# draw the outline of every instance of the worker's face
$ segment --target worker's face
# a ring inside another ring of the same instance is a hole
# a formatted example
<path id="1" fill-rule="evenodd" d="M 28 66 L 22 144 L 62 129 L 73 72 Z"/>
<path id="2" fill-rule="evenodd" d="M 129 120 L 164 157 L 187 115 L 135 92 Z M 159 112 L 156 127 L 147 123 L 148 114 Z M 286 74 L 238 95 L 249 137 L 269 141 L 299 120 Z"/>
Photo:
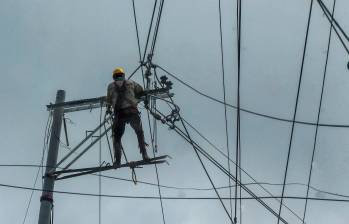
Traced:
<path id="1" fill-rule="evenodd" d="M 114 80 L 116 81 L 120 81 L 125 80 L 125 74 L 117 74 L 113 76 Z"/>

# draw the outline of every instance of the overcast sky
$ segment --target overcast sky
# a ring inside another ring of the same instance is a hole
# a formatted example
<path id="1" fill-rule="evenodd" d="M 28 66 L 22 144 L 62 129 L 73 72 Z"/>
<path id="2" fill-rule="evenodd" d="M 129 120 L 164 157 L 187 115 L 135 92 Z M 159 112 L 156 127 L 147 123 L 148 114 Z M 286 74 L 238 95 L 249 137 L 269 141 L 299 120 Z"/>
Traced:
<path id="1" fill-rule="evenodd" d="M 49 115 L 45 105 L 54 102 L 56 91 L 63 88 L 66 92 L 66 101 L 105 95 L 113 68 L 123 66 L 129 75 L 138 65 L 138 49 L 132 9 L 132 1 L 57 0 L 0 0 L 0 64 L 1 72 L 0 93 L 2 109 L 0 113 L 0 149 L 1 153 L 0 164 L 40 164 L 44 138 L 45 125 Z M 242 0 L 241 105 L 244 109 L 292 120 L 296 97 L 310 0 Z M 153 62 L 165 68 L 198 89 L 218 99 L 223 99 L 218 8 L 218 1 L 208 0 L 166 0 Z M 259 182 L 282 184 L 292 124 L 260 117 L 242 112 L 241 117 L 241 135 L 242 167 Z M 349 130 L 345 128 L 320 127 L 319 131 L 311 185 L 325 191 L 349 195 L 348 167 L 349 151 Z M 316 122 L 330 26 L 318 4 L 314 4 L 297 114 L 297 120 Z M 170 165 L 159 165 L 160 183 L 167 186 L 207 188 L 211 186 L 192 148 L 173 131 L 159 124 L 159 155 L 171 155 Z M 333 34 L 330 52 L 320 122 L 332 124 L 349 124 L 349 106 L 348 102 L 349 76 L 347 65 L 349 58 L 337 37 Z M 198 95 L 173 79 L 176 104 L 180 106 L 182 115 L 223 151 L 227 151 L 225 134 L 224 107 Z M 102 197 L 102 223 L 162 223 L 160 200 L 125 199 Z M 163 200 L 166 224 L 193 224 L 230 223 L 219 201 L 214 200 Z M 236 19 L 236 1 L 222 0 L 222 22 L 227 101 L 236 106 L 237 74 Z M 54 194 L 54 223 L 98 223 L 98 197 Z M 287 182 L 307 183 L 314 140 L 315 126 L 296 124 L 294 133 Z M 0 194 L 0 219 L 2 223 L 22 223 L 31 191 L 1 187 Z M 349 203 L 310 201 L 306 218 L 307 224 L 347 224 Z M 77 112 L 65 115 L 73 122 L 68 122 L 68 130 L 71 146 L 76 145 L 85 135 L 85 131 L 94 129 L 99 122 L 100 110 Z M 156 187 L 102 178 L 102 194 L 116 195 L 159 196 Z M 33 187 L 37 168 L 0 168 L 0 184 Z M 98 194 L 98 177 L 90 175 L 56 182 L 55 190 Z M 242 203 L 242 223 L 276 223 L 276 219 L 256 201 L 248 200 Z M 142 48 L 144 47 L 154 1 L 135 0 Z M 131 128 L 127 128 L 123 142 L 128 157 L 133 160 L 140 159 L 135 136 Z M 162 189 L 163 196 L 196 197 L 216 197 L 214 191 L 202 191 Z M 349 1 L 337 0 L 335 16 L 345 31 L 349 31 L 348 13 Z M 98 165 L 99 148 L 97 144 L 73 166 L 79 168 Z M 235 156 L 236 111 L 228 108 L 228 118 L 230 154 Z M 40 193 L 35 191 L 25 224 L 38 223 Z M 228 179 L 208 162 L 204 161 L 217 187 L 228 185 Z M 156 183 L 155 167 L 147 166 L 137 171 L 137 179 Z M 190 130 L 194 139 L 227 168 L 227 161 L 201 138 Z M 304 207 L 304 200 L 285 200 L 286 205 L 302 218 Z M 306 187 L 298 185 L 286 186 L 285 195 L 305 197 Z M 104 172 L 103 174 L 115 177 L 131 178 L 130 169 Z M 284 208 L 282 214 L 289 223 L 302 223 Z M 145 111 L 140 105 L 146 138 L 149 143 L 149 132 Z M 110 162 L 107 143 L 103 138 L 102 145 L 103 161 Z M 281 195 L 282 186 L 267 186 L 274 195 Z M 334 197 L 310 190 L 310 197 L 332 198 Z M 267 196 L 265 192 L 255 186 L 250 187 L 258 196 Z M 276 212 L 279 206 L 274 199 L 266 201 Z M 68 149 L 60 147 L 59 158 L 67 154 Z M 220 190 L 221 196 L 229 197 L 229 190 Z M 141 74 L 136 72 L 134 80 L 141 83 Z M 326 5 L 331 9 L 333 0 L 325 0 Z M 247 176 L 242 175 L 243 182 L 252 182 Z M 40 178 L 35 187 L 41 188 Z M 228 209 L 230 201 L 224 201 Z M 165 111 L 165 104 L 159 107 Z"/>

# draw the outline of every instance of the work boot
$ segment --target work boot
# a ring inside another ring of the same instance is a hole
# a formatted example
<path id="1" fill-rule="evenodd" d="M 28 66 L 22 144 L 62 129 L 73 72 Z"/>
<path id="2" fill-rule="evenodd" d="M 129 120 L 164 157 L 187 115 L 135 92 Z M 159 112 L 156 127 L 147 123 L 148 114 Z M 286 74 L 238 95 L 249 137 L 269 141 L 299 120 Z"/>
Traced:
<path id="1" fill-rule="evenodd" d="M 121 143 L 117 142 L 114 141 L 114 160 L 115 158 L 113 165 L 115 166 L 119 166 L 121 165 L 122 149 Z"/>
<path id="2" fill-rule="evenodd" d="M 116 158 L 115 159 L 113 165 L 113 166 L 118 167 L 121 165 L 121 156 L 120 159 Z"/>
<path id="3" fill-rule="evenodd" d="M 146 149 L 143 149 L 145 150 L 141 150 L 143 151 L 141 152 L 143 160 L 148 161 L 146 160 L 150 160 L 150 159 L 147 153 Z"/>

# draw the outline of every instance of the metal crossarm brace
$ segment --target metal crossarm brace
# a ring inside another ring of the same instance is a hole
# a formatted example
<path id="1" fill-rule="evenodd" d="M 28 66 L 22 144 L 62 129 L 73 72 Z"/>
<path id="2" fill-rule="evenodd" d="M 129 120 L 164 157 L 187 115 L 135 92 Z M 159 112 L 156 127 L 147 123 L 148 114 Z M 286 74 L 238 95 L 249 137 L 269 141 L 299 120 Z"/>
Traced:
<path id="1" fill-rule="evenodd" d="M 68 158 L 76 151 L 89 139 L 101 128 L 103 127 L 105 123 L 109 121 L 111 118 L 112 117 L 107 117 L 104 121 L 91 132 L 77 145 L 62 159 L 58 162 L 56 167 L 58 167 Z"/>
<path id="2" fill-rule="evenodd" d="M 164 155 L 166 156 L 162 156 L 151 158 L 150 160 L 144 161 L 146 160 L 135 161 L 131 161 L 126 163 L 119 166 L 111 165 L 96 167 L 85 168 L 77 169 L 73 169 L 57 171 L 50 174 L 48 175 L 55 177 L 56 180 L 68 179 L 69 178 L 85 175 L 94 173 L 104 171 L 126 167 L 128 167 L 132 169 L 137 168 L 141 168 L 141 166 L 146 165 L 151 165 L 164 163 L 168 162 L 164 159 L 168 157 L 168 156 Z M 57 177 L 62 174 L 66 174 L 68 173 L 74 173 L 76 174 L 72 174 L 61 177 Z"/>
<path id="3" fill-rule="evenodd" d="M 109 127 L 99 136 L 89 145 L 76 157 L 67 165 L 62 169 L 64 170 L 68 168 L 75 162 L 84 154 L 94 145 L 105 135 L 110 131 L 112 127 L 111 126 Z"/>
<path id="4" fill-rule="evenodd" d="M 48 111 L 54 110 L 54 109 L 62 107 L 64 108 L 64 113 L 68 113 L 73 112 L 85 110 L 91 110 L 97 108 L 102 107 L 106 105 L 106 96 L 102 96 L 100 97 L 93 98 L 78 100 L 65 102 L 63 103 L 50 104 L 46 106 Z M 169 93 L 169 88 L 158 88 L 160 89 L 155 89 L 145 90 L 141 96 L 139 96 L 139 100 L 144 101 L 148 95 L 154 95 L 159 97 L 160 98 L 168 98 L 174 95 L 172 94 L 174 93 Z"/>
<path id="5" fill-rule="evenodd" d="M 91 109 L 106 105 L 105 104 L 106 98 L 107 97 L 104 96 L 100 97 L 86 99 L 78 100 L 61 103 L 47 105 L 47 110 L 53 110 L 53 109 L 62 107 L 64 108 L 64 112 L 69 112 L 78 111 L 84 109 Z"/>

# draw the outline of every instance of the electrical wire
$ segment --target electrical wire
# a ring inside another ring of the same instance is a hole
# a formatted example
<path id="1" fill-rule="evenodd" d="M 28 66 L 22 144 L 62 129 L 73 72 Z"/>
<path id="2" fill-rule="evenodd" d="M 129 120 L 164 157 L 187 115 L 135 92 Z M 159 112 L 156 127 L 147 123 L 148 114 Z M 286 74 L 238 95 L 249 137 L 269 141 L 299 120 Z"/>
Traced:
<path id="1" fill-rule="evenodd" d="M 160 187 L 163 188 L 175 190 L 199 191 L 210 191 L 215 190 L 211 187 L 212 188 L 205 187 L 207 188 L 201 187 L 181 187 L 170 185 L 166 185 L 160 184 Z M 310 185 L 309 188 L 313 191 L 317 193 L 325 194 L 333 196 L 347 198 L 349 199 L 349 195 L 347 195 L 326 191 Z M 0 164 L 0 167 L 17 167 L 34 168 L 38 168 L 42 166 L 40 165 L 24 164 Z M 277 186 L 281 186 L 284 184 L 279 183 L 257 182 L 251 182 L 249 183 L 244 183 L 245 186 L 254 185 Z M 117 180 L 122 181 L 129 182 L 133 184 L 134 183 L 132 179 L 123 178 L 106 175 L 101 174 L 100 177 L 107 179 Z M 145 181 L 137 180 L 137 183 L 150 186 L 158 187 L 158 184 Z M 296 182 L 290 182 L 285 184 L 288 186 L 303 186 L 307 188 L 307 184 Z M 235 184 L 230 186 L 217 186 L 216 188 L 217 190 L 221 190 L 229 188 L 235 188 Z M 99 177 L 99 175 L 97 174 L 90 174 L 88 175 Z M 269 196 L 274 197 L 274 194 Z M 42 167 L 46 168 L 46 165 Z M 54 167 L 49 167 L 52 168 Z"/>
<path id="2" fill-rule="evenodd" d="M 176 133 L 190 144 L 191 144 L 197 154 L 199 153 L 205 157 L 207 159 L 215 166 L 220 170 L 226 175 L 230 177 L 233 181 L 237 181 L 236 178 L 227 171 L 224 166 L 223 166 L 209 154 L 200 146 L 194 141 L 186 135 L 187 131 L 187 129 L 185 132 L 177 127 L 176 125 L 173 125 L 173 129 Z M 288 222 L 282 218 L 267 204 L 256 195 L 253 192 L 240 182 L 239 183 L 239 184 L 247 193 L 253 197 L 264 207 L 275 216 L 279 218 L 283 223 L 287 224 Z M 215 189 L 217 196 L 219 195 L 216 188 L 215 188 L 213 183 L 211 179 L 211 183 Z M 201 158 L 199 157 L 201 162 L 202 162 Z M 230 217 L 228 212 L 227 215 Z M 223 203 L 224 208 L 225 208 L 224 204 Z M 223 204 L 222 200 L 219 201 L 221 201 Z M 183 120 L 182 123 L 183 125 Z"/>
<path id="3" fill-rule="evenodd" d="M 142 199 L 159 200 L 159 196 L 140 196 L 120 195 L 102 194 L 101 197 L 110 198 L 136 199 Z M 219 200 L 218 197 L 170 197 L 165 196 L 161 198 L 164 200 Z M 99 197 L 99 194 L 88 193 L 78 192 L 64 191 L 54 190 L 52 191 L 47 191 L 47 192 L 60 194 L 73 195 L 84 196 Z M 22 186 L 16 185 L 4 184 L 0 183 L 0 187 L 7 188 L 26 190 L 31 190 L 35 191 L 42 192 L 42 189 Z M 349 199 L 324 198 L 309 197 L 308 200 L 316 201 L 331 202 L 338 202 L 349 203 Z M 291 196 L 284 196 L 283 199 L 305 200 L 305 197 Z M 270 199 L 281 198 L 281 196 L 273 196 L 275 197 L 267 196 L 263 196 L 256 199 Z M 255 197 L 242 197 L 241 200 L 255 200 Z M 230 200 L 230 197 L 221 197 L 220 199 L 225 200 Z"/>
<path id="4" fill-rule="evenodd" d="M 228 169 L 229 173 L 231 172 L 230 161 L 230 150 L 229 143 L 228 122 L 227 114 L 226 93 L 225 74 L 224 57 L 223 40 L 222 21 L 221 0 L 219 0 L 218 3 L 219 24 L 220 44 L 221 68 L 222 76 L 223 98 L 225 127 L 225 133 L 226 147 L 228 159 L 227 160 Z M 233 209 L 232 200 L 229 201 L 230 209 L 230 216 L 234 216 L 231 214 L 233 214 L 232 209 Z M 229 188 L 229 197 L 232 198 L 232 190 L 233 189 Z M 231 184 L 231 180 L 228 176 L 228 186 L 232 185 Z M 234 223 L 236 223 L 236 220 L 234 220 Z"/>
<path id="5" fill-rule="evenodd" d="M 159 177 L 157 165 L 155 163 L 155 168 L 157 180 L 158 190 L 159 195 L 162 214 L 163 223 L 165 224 L 165 217 L 164 213 L 163 202 L 161 196 L 162 196 L 161 193 Z M 139 36 L 139 32 L 138 29 L 136 12 L 134 0 L 133 1 L 133 8 L 135 25 L 136 29 L 137 39 L 139 54 L 139 60 L 142 60 L 141 51 Z M 150 122 L 150 115 L 148 109 L 147 111 L 147 116 L 148 120 L 149 128 L 151 138 L 151 142 L 153 151 L 154 158 L 155 156 L 154 140 L 153 136 Z M 155 12 L 156 2 L 158 1 L 155 1 L 153 13 L 148 35 L 147 39 L 147 43 L 145 48 L 144 55 L 144 57 L 147 50 L 147 47 L 151 30 L 153 19 L 153 17 Z M 146 87 L 145 84 L 145 77 L 143 69 L 143 66 L 142 69 L 142 76 L 144 89 Z M 155 43 L 153 40 L 153 45 L 155 45 Z M 142 61 L 139 63 L 143 64 L 143 62 Z M 152 46 L 152 50 L 154 47 L 156 46 Z M 155 129 L 154 132 L 155 134 Z"/>
<path id="6" fill-rule="evenodd" d="M 241 137 L 240 130 L 241 126 L 240 111 L 240 91 L 241 69 L 241 0 L 237 0 L 237 17 L 238 21 L 237 22 L 238 26 L 237 33 L 237 38 L 238 60 L 238 71 L 237 92 L 237 103 L 236 124 L 237 122 L 236 129 L 236 171 L 235 175 L 236 177 L 235 194 L 235 198 L 239 197 L 238 196 L 238 180 L 241 184 L 241 178 L 239 181 L 239 172 L 238 174 L 239 169 L 237 168 L 241 167 Z M 234 220 L 236 224 L 237 222 L 237 198 L 235 201 L 235 215 Z M 242 212 L 241 209 L 241 198 L 240 200 L 240 217 Z M 241 196 L 241 185 L 240 187 L 240 198 Z M 241 171 L 240 169 L 240 173 L 241 175 Z"/>
<path id="7" fill-rule="evenodd" d="M 155 13 L 158 0 L 155 0 L 153 8 L 152 13 L 151 19 L 148 32 L 146 42 L 145 48 L 143 54 L 142 60 L 141 63 L 143 64 L 145 59 L 148 46 L 151 32 L 153 25 L 154 17 Z"/>
<path id="8" fill-rule="evenodd" d="M 185 131 L 185 134 L 182 134 L 186 136 L 186 138 L 185 138 L 182 136 L 192 147 L 206 175 L 216 194 L 218 198 L 222 198 L 221 197 L 215 186 L 215 185 L 205 165 L 202 160 L 198 151 L 197 147 L 195 147 L 195 143 L 192 139 L 189 133 L 181 116 L 178 110 L 178 116 L 181 123 Z M 219 200 L 222 206 L 230 221 L 233 223 L 233 221 L 232 217 L 226 207 L 223 201 L 221 200 Z M 171 127 L 169 124 L 166 124 L 170 126 L 170 128 L 175 130 L 179 128 L 174 124 L 173 123 Z M 171 95 L 169 95 L 169 97 L 173 105 L 176 105 Z M 159 79 L 156 73 L 154 73 L 154 74 L 158 81 Z M 164 83 L 163 85 L 160 81 L 160 85 L 163 87 L 164 87 Z M 156 110 L 156 111 L 160 112 L 157 110 Z M 164 115 L 161 113 L 160 113 L 160 114 Z"/>
<path id="9" fill-rule="evenodd" d="M 317 0 L 317 1 L 323 10 L 324 10 L 325 14 L 327 14 L 331 16 L 331 20 L 329 20 L 330 24 L 334 25 L 333 24 L 333 23 L 338 27 L 342 34 L 346 39 L 348 41 L 349 41 L 349 37 L 348 36 L 344 30 L 334 17 L 332 12 L 332 16 L 330 12 L 330 11 L 323 2 L 322 0 Z"/>
<path id="10" fill-rule="evenodd" d="M 219 193 L 215 186 L 215 185 L 207 169 L 200 156 L 198 148 L 194 145 L 196 145 L 192 138 L 191 137 L 181 116 L 178 112 L 178 114 L 179 118 L 183 127 L 185 131 L 185 133 L 182 132 L 182 135 L 179 135 L 182 137 L 191 145 L 202 167 L 212 186 L 217 196 L 220 200 L 221 204 L 229 219 L 233 224 L 233 220 L 232 217 L 229 213 L 224 203 L 221 198 Z M 175 124 L 173 124 L 173 127 L 175 131 L 179 134 L 180 134 L 180 132 Z M 171 101 L 174 103 L 172 97 L 170 96 Z M 229 175 L 231 175 L 230 172 Z"/>
<path id="11" fill-rule="evenodd" d="M 162 198 L 161 188 L 160 186 L 159 173 L 157 164 L 154 164 L 156 175 L 157 180 L 158 192 L 160 200 L 161 209 L 162 215 L 163 223 L 166 224 L 165 217 L 164 208 Z M 153 121 L 154 122 L 153 127 L 152 148 L 153 156 L 154 158 L 155 156 L 155 155 L 157 144 L 157 133 L 156 120 L 154 117 Z M 152 102 L 152 105 L 153 109 L 156 109 L 156 102 L 155 98 Z M 149 112 L 148 110 L 148 114 L 149 124 L 150 126 Z M 156 85 L 155 82 L 154 85 Z M 156 86 L 153 87 L 156 88 Z"/>
<path id="12" fill-rule="evenodd" d="M 333 24 L 333 22 L 330 22 L 334 20 L 331 20 L 332 16 L 330 13 L 328 13 L 326 6 L 321 2 L 318 1 L 319 5 L 323 12 L 329 22 Z M 332 28 L 335 32 L 337 36 L 345 50 L 346 50 L 347 54 L 349 54 L 349 50 L 344 41 L 342 37 L 339 33 L 339 32 L 335 26 L 332 27 Z"/>
<path id="13" fill-rule="evenodd" d="M 136 72 L 142 67 L 141 63 L 139 66 L 138 64 L 138 67 L 132 72 L 128 78 L 129 79 L 131 79 Z"/>
<path id="14" fill-rule="evenodd" d="M 286 224 L 287 222 L 262 200 L 258 199 L 256 195 L 249 189 L 244 185 L 242 186 L 242 183 L 235 177 L 230 173 L 218 162 L 202 148 L 194 141 L 192 139 L 186 127 L 184 120 L 180 114 L 178 112 L 178 116 L 181 123 L 185 131 L 185 132 L 177 127 L 175 124 L 170 124 L 166 123 L 171 129 L 175 130 L 175 132 L 190 144 L 193 148 L 211 184 L 215 191 L 218 198 L 220 198 L 220 196 L 213 182 L 204 165 L 198 152 L 205 157 L 211 162 L 219 169 L 233 180 L 238 181 L 240 186 L 244 188 L 245 191 L 252 196 L 256 198 L 256 200 L 275 216 L 279 218 L 282 222 Z M 228 212 L 222 200 L 220 200 L 223 207 L 228 216 L 232 222 L 233 222 L 231 217 Z M 297 218 L 301 219 L 298 215 L 288 208 Z M 173 98 L 169 96 L 171 101 L 175 105 Z M 157 110 L 158 113 L 165 117 L 161 112 Z M 162 82 L 159 84 L 163 86 Z"/>
<path id="15" fill-rule="evenodd" d="M 139 60 L 141 66 L 142 78 L 143 84 L 145 87 L 145 81 L 143 68 L 142 63 L 143 65 L 142 59 L 140 40 L 138 26 L 136 11 L 136 8 L 134 0 L 132 0 L 133 15 L 134 17 L 135 26 L 137 41 L 138 50 Z"/>
<path id="16" fill-rule="evenodd" d="M 137 42 L 138 47 L 139 59 L 141 63 L 141 50 L 140 41 L 139 32 L 137 18 L 136 13 L 136 9 L 134 0 L 132 0 L 132 4 L 134 19 L 136 32 Z"/>
<path id="17" fill-rule="evenodd" d="M 184 131 L 179 128 L 175 124 L 171 124 L 165 123 L 181 137 L 185 140 L 191 145 L 201 164 L 211 184 L 215 191 L 218 198 L 221 198 L 203 162 L 200 156 L 200 154 L 206 158 L 207 159 L 220 170 L 225 174 L 235 181 L 239 181 L 233 175 L 226 170 L 224 166 L 223 166 L 209 154 L 200 146 L 192 139 L 180 114 L 178 112 L 178 116 L 181 123 L 184 129 Z M 264 207 L 274 215 L 280 219 L 283 223 L 287 224 L 287 221 L 282 218 L 268 205 L 262 200 L 257 197 L 253 192 L 240 182 L 239 183 L 239 185 L 249 194 L 253 197 Z M 233 222 L 231 217 L 224 204 L 222 200 L 220 200 L 221 203 L 227 215 L 232 222 Z M 162 116 L 164 116 L 161 112 L 157 110 Z M 171 101 L 173 101 L 172 97 L 170 96 Z"/>
<path id="18" fill-rule="evenodd" d="M 47 139 L 49 138 L 50 130 L 52 119 L 52 113 L 49 113 L 49 115 L 45 126 L 44 143 L 42 151 L 42 154 L 40 162 L 40 166 L 38 166 L 38 169 L 35 178 L 33 186 L 33 188 L 35 188 L 37 183 L 40 172 L 41 171 L 43 170 L 43 166 L 44 156 L 47 149 L 48 142 Z M 25 224 L 29 211 L 29 210 L 32 200 L 34 194 L 34 190 L 32 190 L 27 205 L 24 217 L 22 223 L 23 224 Z"/>
<path id="19" fill-rule="evenodd" d="M 156 39 L 157 38 L 158 30 L 162 12 L 163 3 L 165 1 L 161 1 L 160 6 L 157 24 L 155 27 L 155 32 L 153 38 L 153 43 L 151 48 L 151 52 L 154 52 Z M 194 147 L 193 142 L 182 121 L 182 123 L 187 133 L 187 137 L 191 142 L 194 149 Z M 237 159 L 237 165 L 241 160 L 241 155 L 238 154 Z M 304 198 L 298 197 L 288 197 L 291 199 L 304 199 Z M 241 111 L 240 106 L 238 102 L 237 110 L 239 115 L 240 109 Z M 151 199 L 158 199 L 162 200 L 161 193 L 160 196 L 157 198 L 152 197 Z M 155 12 L 155 7 L 157 3 L 157 0 L 155 2 L 152 20 Z M 148 38 L 149 40 L 149 35 L 152 27 L 152 23 L 151 21 L 150 29 L 148 34 Z M 147 39 L 147 44 L 145 48 L 144 54 L 144 58 L 145 56 L 148 43 Z M 344 125 L 331 125 L 332 128 L 332 126 L 341 127 L 346 126 Z M 240 130 L 238 134 L 239 142 L 239 146 L 240 144 Z M 313 125 L 315 123 L 303 122 L 305 124 L 309 124 Z M 239 199 L 236 193 L 235 198 L 236 202 Z M 288 198 L 283 195 L 280 197 L 281 199 Z M 241 196 L 241 187 L 240 189 L 240 203 L 242 199 Z M 313 200 L 313 199 L 306 197 L 305 198 L 306 200 Z M 230 106 L 226 104 L 225 99 L 224 100 L 224 106 Z M 212 199 L 221 199 L 218 194 L 218 198 L 209 198 Z M 228 198 L 221 198 L 223 199 L 227 199 L 231 200 L 232 196 Z M 294 126 L 294 123 L 298 122 L 293 119 L 292 121 Z M 160 190 L 159 178 L 158 180 L 158 184 L 159 190 Z M 266 199 L 271 198 L 277 198 L 275 197 L 265 197 Z M 34 186 L 31 190 L 35 191 L 35 184 Z M 282 120 L 286 121 L 290 121 L 292 120 L 281 119 Z M 321 124 L 316 124 L 317 126 L 315 127 L 321 126 Z M 139 47 L 139 53 L 141 54 L 140 48 L 140 44 Z M 249 199 L 256 199 L 254 198 L 246 198 L 246 200 Z M 172 199 L 180 199 L 182 198 L 170 198 Z M 238 180 L 238 176 L 236 173 L 236 177 Z M 101 197 L 101 193 L 100 191 L 99 197 Z M 144 197 L 144 199 L 148 199 L 148 197 Z M 166 198 L 165 196 L 165 199 L 171 199 L 169 198 L 171 197 Z M 271 117 L 267 115 L 266 115 L 265 117 Z M 237 185 L 236 184 L 235 189 L 237 189 Z M 231 188 L 230 184 L 229 183 L 229 188 Z M 213 188 L 217 191 L 216 187 Z M 284 187 L 286 183 L 284 183 L 283 186 Z M 138 30 L 137 32 L 137 37 L 138 35 Z M 139 37 L 138 39 L 138 44 L 139 42 Z M 330 125 L 324 125 L 326 126 L 330 126 Z M 279 220 L 280 218 L 280 213 L 279 215 Z M 140 68 L 138 67 L 137 71 Z M 240 128 L 240 125 L 237 126 Z M 241 173 L 240 174 L 240 179 L 241 177 Z M 133 4 L 134 4 L 134 0 L 133 0 Z M 236 183 L 238 182 L 236 179 Z M 308 187 L 309 189 L 309 185 L 308 183 Z M 280 204 L 280 208 L 281 210 L 281 206 Z M 98 176 L 101 177 L 101 175 Z M 238 169 L 238 164 L 237 167 Z M 229 172 L 230 174 L 230 169 Z M 18 187 L 21 188 L 23 187 Z M 318 200 L 320 199 L 315 199 Z M 237 207 L 236 205 L 235 208 Z M 241 210 L 241 205 L 240 208 Z M 236 218 L 236 213 L 235 216 Z M 241 172 L 241 168 L 240 171 Z"/>
<path id="20" fill-rule="evenodd" d="M 172 73 L 162 67 L 158 65 L 156 67 L 163 71 L 168 75 L 176 80 L 182 84 L 198 94 L 215 102 L 222 104 L 224 104 L 224 102 L 218 99 L 208 95 L 197 89 L 193 87 L 189 84 L 180 79 Z M 288 119 L 282 118 L 266 114 L 260 113 L 242 108 L 240 108 L 240 111 L 257 116 L 279 121 L 291 123 L 294 121 L 290 119 Z M 349 124 L 334 124 L 320 123 L 319 126 L 321 127 L 342 128 L 349 128 Z M 296 119 L 295 123 L 305 125 L 316 126 L 316 123 L 312 122 L 299 121 L 297 120 Z M 234 109 L 237 109 L 237 106 L 227 103 L 227 106 Z"/>
<path id="21" fill-rule="evenodd" d="M 221 150 L 208 139 L 196 128 L 191 124 L 183 118 L 182 118 L 187 125 L 192 129 L 202 138 L 209 144 L 218 152 L 223 156 L 228 159 L 227 154 L 226 156 L 222 150 Z M 254 178 L 245 170 L 234 161 L 230 159 L 230 163 L 231 162 L 237 166 L 238 166 L 239 170 L 243 172 L 252 180 L 263 190 L 269 195 L 271 196 L 275 196 L 272 193 L 263 186 L 261 184 L 257 184 L 260 183 Z M 283 206 L 288 210 L 300 220 L 302 220 L 300 216 L 299 216 L 291 209 L 286 205 L 284 204 Z M 274 199 L 279 202 L 281 201 L 278 199 Z"/>
<path id="22" fill-rule="evenodd" d="M 317 124 L 320 122 L 320 116 L 322 107 L 325 85 L 327 70 L 329 55 L 331 44 L 333 21 L 330 25 L 329 35 L 328 40 L 327 51 L 325 64 L 322 81 L 321 91 L 319 104 L 317 116 Z M 309 173 L 308 178 L 307 186 L 306 197 L 307 198 L 309 196 L 309 191 L 311 180 L 313 168 L 313 164 L 317 145 L 317 141 L 319 126 L 317 125 L 315 131 L 315 133 L 313 147 L 311 160 Z M 303 216 L 303 222 L 305 221 L 308 203 L 307 199 L 305 201 L 304 211 Z M 335 10 L 336 2 L 336 0 L 334 0 L 332 12 L 332 18 L 333 20 Z"/>
<path id="23" fill-rule="evenodd" d="M 159 9 L 158 14 L 157 23 L 156 21 L 155 29 L 153 37 L 153 39 L 150 52 L 151 57 L 153 57 L 155 49 L 155 46 L 159 30 L 160 23 L 162 15 L 164 3 L 164 0 L 161 0 Z"/>
<path id="24" fill-rule="evenodd" d="M 297 113 L 299 98 L 302 80 L 304 64 L 305 64 L 305 59 L 307 47 L 311 19 L 313 6 L 313 0 L 311 0 L 308 16 L 305 40 L 302 57 L 302 60 L 300 72 L 298 83 L 296 99 L 293 116 L 293 119 L 291 131 L 289 143 L 287 157 L 285 171 L 284 170 L 283 184 L 281 196 L 283 196 L 281 198 L 278 215 L 279 213 L 277 224 L 281 223 L 280 222 L 280 218 L 282 210 L 283 198 L 285 191 L 285 185 L 287 178 L 289 164 L 292 147 L 294 133 L 295 125 L 295 121 Z"/>

